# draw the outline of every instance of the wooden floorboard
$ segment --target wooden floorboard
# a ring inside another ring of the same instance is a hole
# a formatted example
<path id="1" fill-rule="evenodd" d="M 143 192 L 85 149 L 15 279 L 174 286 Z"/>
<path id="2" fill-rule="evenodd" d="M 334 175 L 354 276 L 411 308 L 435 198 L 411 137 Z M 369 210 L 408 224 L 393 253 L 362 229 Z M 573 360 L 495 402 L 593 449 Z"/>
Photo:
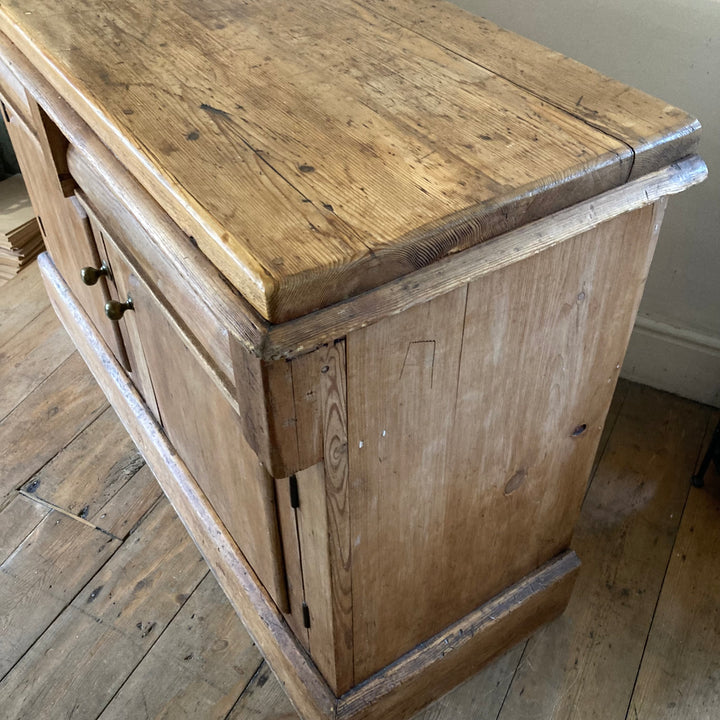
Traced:
<path id="1" fill-rule="evenodd" d="M 27 718 L 252 720 L 295 720 L 296 713 L 240 623 L 115 416 L 50 313 L 34 264 L 0 289 L 0 676 L 0 717 L 14 720 Z M 616 720 L 708 720 L 720 717 L 720 477 L 711 469 L 704 489 L 690 489 L 689 480 L 717 414 L 709 408 L 621 380 L 609 413 L 573 545 L 584 563 L 570 606 L 563 616 L 417 715 L 415 720 L 509 720 L 559 718 Z"/>
<path id="2" fill-rule="evenodd" d="M 712 465 L 706 476 L 706 488 L 691 488 L 657 606 L 631 702 L 629 716 L 633 720 L 664 720 L 672 718 L 692 718 L 696 720 L 715 720 L 720 717 L 720 561 L 720 474 Z M 714 418 L 710 428 L 718 421 Z"/>

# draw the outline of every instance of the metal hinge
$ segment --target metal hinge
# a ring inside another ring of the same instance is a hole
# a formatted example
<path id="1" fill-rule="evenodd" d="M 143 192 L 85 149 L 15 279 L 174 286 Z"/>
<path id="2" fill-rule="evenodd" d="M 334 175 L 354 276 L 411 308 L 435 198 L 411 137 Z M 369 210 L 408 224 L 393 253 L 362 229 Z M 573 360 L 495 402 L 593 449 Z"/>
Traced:
<path id="1" fill-rule="evenodd" d="M 306 629 L 310 629 L 311 626 L 309 609 L 307 604 L 304 601 L 302 604 L 303 624 Z"/>
<path id="2" fill-rule="evenodd" d="M 289 478 L 290 504 L 292 508 L 296 509 L 300 507 L 299 494 L 297 479 L 293 473 Z"/>

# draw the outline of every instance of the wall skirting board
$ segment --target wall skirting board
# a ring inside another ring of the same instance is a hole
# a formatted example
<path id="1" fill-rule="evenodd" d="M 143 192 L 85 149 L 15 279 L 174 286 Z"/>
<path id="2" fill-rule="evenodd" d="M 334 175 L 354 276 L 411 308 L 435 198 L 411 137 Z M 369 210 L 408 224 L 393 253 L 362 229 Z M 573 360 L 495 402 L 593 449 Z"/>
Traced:
<path id="1" fill-rule="evenodd" d="M 621 373 L 622 377 L 720 408 L 720 338 L 687 328 L 681 328 L 646 316 L 638 315 Z"/>

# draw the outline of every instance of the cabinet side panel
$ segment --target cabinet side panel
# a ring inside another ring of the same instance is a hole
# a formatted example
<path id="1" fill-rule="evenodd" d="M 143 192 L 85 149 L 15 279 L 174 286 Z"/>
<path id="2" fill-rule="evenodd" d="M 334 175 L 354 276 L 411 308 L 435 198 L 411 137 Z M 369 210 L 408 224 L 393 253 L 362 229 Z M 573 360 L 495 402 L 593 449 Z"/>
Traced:
<path id="1" fill-rule="evenodd" d="M 350 486 L 353 544 L 352 582 L 353 592 L 355 679 L 356 684 L 567 548 L 644 285 L 663 209 L 651 206 L 621 216 L 535 256 L 506 267 L 451 293 L 347 336 Z"/>

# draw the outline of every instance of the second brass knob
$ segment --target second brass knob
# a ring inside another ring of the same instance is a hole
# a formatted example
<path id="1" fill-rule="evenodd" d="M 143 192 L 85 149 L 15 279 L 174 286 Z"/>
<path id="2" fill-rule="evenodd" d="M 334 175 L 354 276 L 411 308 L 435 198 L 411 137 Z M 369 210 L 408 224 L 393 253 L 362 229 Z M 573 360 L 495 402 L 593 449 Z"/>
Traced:
<path id="1" fill-rule="evenodd" d="M 117 321 L 121 319 L 126 311 L 134 309 L 132 298 L 128 297 L 127 301 L 123 303 L 115 300 L 108 301 L 105 305 L 105 314 L 110 320 Z"/>

